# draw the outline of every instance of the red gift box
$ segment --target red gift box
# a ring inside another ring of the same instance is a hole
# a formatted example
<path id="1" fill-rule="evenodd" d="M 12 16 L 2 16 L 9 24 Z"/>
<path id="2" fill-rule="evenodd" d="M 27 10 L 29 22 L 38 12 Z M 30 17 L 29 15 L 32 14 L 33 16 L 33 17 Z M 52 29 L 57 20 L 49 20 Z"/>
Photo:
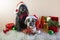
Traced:
<path id="1" fill-rule="evenodd" d="M 7 25 L 6 23 L 6 28 L 10 29 L 11 30 L 14 25 L 14 23 L 8 23 Z"/>
<path id="2" fill-rule="evenodd" d="M 58 27 L 54 26 L 51 26 L 47 29 L 49 30 L 53 30 L 55 33 L 58 32 Z"/>
<path id="3" fill-rule="evenodd" d="M 57 21 L 59 21 L 58 17 L 53 16 L 49 16 L 51 17 L 51 20 L 59 22 Z"/>

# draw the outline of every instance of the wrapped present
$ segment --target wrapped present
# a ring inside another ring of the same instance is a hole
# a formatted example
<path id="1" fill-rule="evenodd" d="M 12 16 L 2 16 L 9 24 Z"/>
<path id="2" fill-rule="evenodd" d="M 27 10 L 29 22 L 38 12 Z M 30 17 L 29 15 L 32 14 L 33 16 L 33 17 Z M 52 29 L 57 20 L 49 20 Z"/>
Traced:
<path id="1" fill-rule="evenodd" d="M 58 26 L 60 24 L 58 22 L 51 20 L 49 20 L 48 23 L 49 26 Z"/>
<path id="2" fill-rule="evenodd" d="M 14 26 L 14 23 L 10 23 L 6 24 L 5 30 L 4 28 L 3 31 L 5 33 L 7 33 L 10 29 L 11 31 Z"/>
<path id="3" fill-rule="evenodd" d="M 43 25 L 45 22 L 45 16 L 42 16 L 41 19 L 41 24 Z"/>
<path id="4" fill-rule="evenodd" d="M 57 31 L 58 33 L 58 27 L 54 26 L 51 26 L 47 29 L 49 30 L 53 30 L 55 34 Z"/>
<path id="5" fill-rule="evenodd" d="M 43 29 L 43 31 L 48 32 L 48 23 L 45 23 Z"/>
<path id="6" fill-rule="evenodd" d="M 41 23 L 43 28 L 42 29 L 46 32 L 48 32 L 48 30 L 53 30 L 55 34 L 57 31 L 58 33 L 59 22 L 58 17 L 48 16 L 42 16 L 41 19 Z"/>
<path id="7" fill-rule="evenodd" d="M 51 20 L 59 22 L 59 21 L 58 17 L 53 16 L 49 16 L 51 17 Z"/>
<path id="8" fill-rule="evenodd" d="M 7 28 L 2 31 L 6 34 L 9 30 L 8 28 Z"/>
<path id="9" fill-rule="evenodd" d="M 43 16 L 41 17 L 40 26 L 42 27 L 43 31 L 47 32 L 48 30 L 48 25 L 47 20 L 47 16 Z"/>
<path id="10" fill-rule="evenodd" d="M 14 23 L 8 23 L 7 25 L 6 23 L 6 28 L 10 29 L 11 31 L 12 27 L 13 29 Z"/>

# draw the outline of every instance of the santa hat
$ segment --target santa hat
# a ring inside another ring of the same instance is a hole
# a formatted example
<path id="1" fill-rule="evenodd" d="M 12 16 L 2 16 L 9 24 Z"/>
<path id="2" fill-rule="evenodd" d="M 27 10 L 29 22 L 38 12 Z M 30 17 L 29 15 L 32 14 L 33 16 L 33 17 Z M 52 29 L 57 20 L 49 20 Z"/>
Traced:
<path id="1" fill-rule="evenodd" d="M 27 7 L 22 1 L 17 4 L 16 12 L 20 11 L 19 10 L 20 5 L 22 5 L 22 4 L 26 6 Z"/>

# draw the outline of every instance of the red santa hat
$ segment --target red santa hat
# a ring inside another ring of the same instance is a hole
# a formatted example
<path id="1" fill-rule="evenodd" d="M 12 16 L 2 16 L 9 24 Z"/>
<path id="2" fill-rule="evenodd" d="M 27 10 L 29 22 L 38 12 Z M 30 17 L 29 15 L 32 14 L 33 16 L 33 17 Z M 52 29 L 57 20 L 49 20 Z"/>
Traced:
<path id="1" fill-rule="evenodd" d="M 22 1 L 17 4 L 16 12 L 20 11 L 19 10 L 20 5 L 24 4 L 25 5 Z"/>

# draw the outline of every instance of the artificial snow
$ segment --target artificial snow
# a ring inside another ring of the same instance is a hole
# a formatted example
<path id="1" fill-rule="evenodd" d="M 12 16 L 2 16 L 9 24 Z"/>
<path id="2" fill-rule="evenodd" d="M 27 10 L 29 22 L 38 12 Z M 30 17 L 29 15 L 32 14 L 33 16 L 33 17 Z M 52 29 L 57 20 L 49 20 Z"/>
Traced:
<path id="1" fill-rule="evenodd" d="M 17 31 L 12 30 L 10 31 L 5 34 L 2 32 L 0 34 L 0 40 L 60 40 L 60 29 L 58 33 L 51 35 L 50 35 L 47 33 L 41 32 L 34 35 L 28 35 L 21 32 L 17 32 Z"/>

